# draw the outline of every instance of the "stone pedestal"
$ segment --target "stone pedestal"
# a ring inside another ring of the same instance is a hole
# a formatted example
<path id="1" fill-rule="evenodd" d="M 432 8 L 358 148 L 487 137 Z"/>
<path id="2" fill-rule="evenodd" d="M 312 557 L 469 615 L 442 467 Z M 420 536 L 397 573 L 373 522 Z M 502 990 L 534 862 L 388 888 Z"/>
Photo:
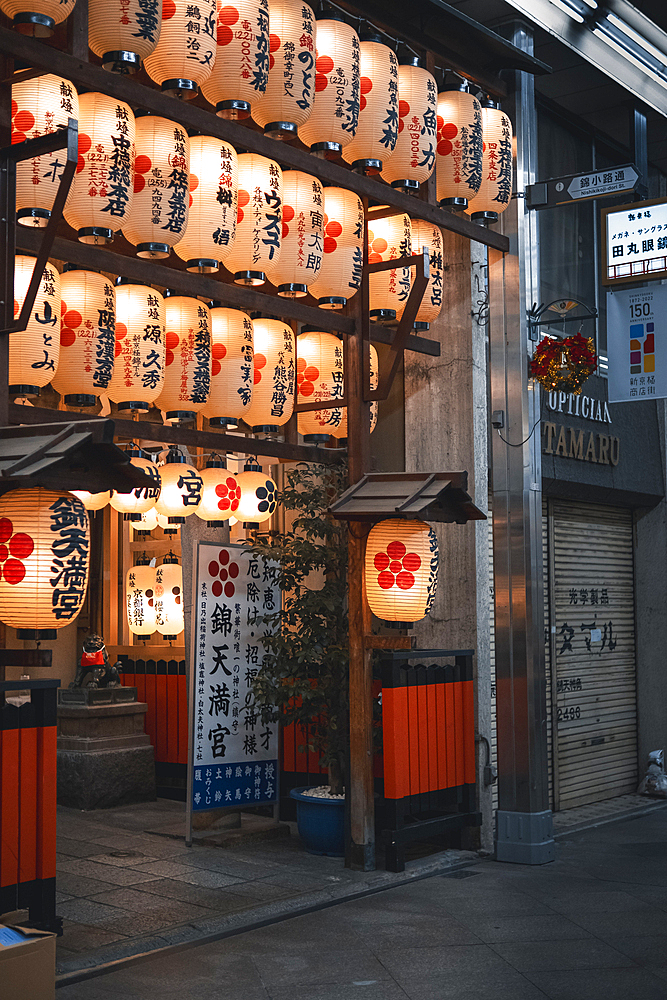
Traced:
<path id="1" fill-rule="evenodd" d="M 105 808 L 156 799 L 154 753 L 149 737 L 144 731 L 144 717 L 148 705 L 137 702 L 137 688 L 119 687 L 102 689 L 86 688 L 58 690 L 57 789 L 57 802 L 62 805 L 83 810 Z"/>

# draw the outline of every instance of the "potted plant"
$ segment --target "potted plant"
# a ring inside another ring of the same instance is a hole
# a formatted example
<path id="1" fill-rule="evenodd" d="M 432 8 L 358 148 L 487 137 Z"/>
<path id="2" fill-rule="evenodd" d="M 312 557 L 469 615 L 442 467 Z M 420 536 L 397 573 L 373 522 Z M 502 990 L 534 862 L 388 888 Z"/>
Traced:
<path id="1" fill-rule="evenodd" d="M 321 754 L 321 766 L 328 769 L 328 785 L 315 789 L 304 787 L 293 789 L 290 794 L 296 800 L 299 832 L 307 851 L 341 857 L 344 852 L 344 781 L 349 739 L 347 561 L 348 551 L 347 524 L 333 519 L 326 511 L 347 486 L 347 472 L 343 463 L 329 466 L 302 463 L 286 472 L 286 484 L 279 497 L 285 511 L 294 515 L 288 531 L 255 538 L 253 551 L 275 564 L 270 571 L 283 592 L 283 608 L 262 617 L 267 629 L 263 662 L 254 683 L 255 702 L 263 720 L 300 726 L 308 749 Z"/>

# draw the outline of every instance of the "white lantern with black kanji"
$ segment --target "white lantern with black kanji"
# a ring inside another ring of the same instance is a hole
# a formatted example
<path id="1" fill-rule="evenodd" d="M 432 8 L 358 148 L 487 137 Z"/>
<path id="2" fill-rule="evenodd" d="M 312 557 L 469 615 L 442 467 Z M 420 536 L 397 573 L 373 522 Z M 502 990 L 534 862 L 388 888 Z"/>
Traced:
<path id="1" fill-rule="evenodd" d="M 89 574 L 90 544 L 89 516 L 81 501 L 70 493 L 36 488 L 9 491 L 0 497 L 0 621 L 19 630 L 18 639 L 47 639 L 56 637 L 55 631 L 71 623 L 78 615 L 85 599 Z"/>
<path id="2" fill-rule="evenodd" d="M 249 116 L 253 107 L 264 98 L 268 81 L 270 58 L 269 23 L 269 0 L 236 0 L 233 5 L 224 4 L 224 0 L 217 0 L 217 43 L 215 63 L 211 75 L 202 87 L 202 92 L 207 101 L 215 107 L 218 116 L 232 120 L 241 120 Z"/>
<path id="3" fill-rule="evenodd" d="M 47 263 L 44 269 L 32 310 L 25 330 L 9 333 L 9 394 L 23 396 L 39 396 L 41 388 L 50 382 L 58 366 L 60 343 L 60 324 L 61 302 L 60 277 L 55 267 Z M 37 258 L 18 254 L 14 260 L 14 319 L 18 318 L 25 300 Z"/>
<path id="4" fill-rule="evenodd" d="M 161 259 L 169 256 L 172 247 L 182 239 L 186 231 L 189 207 L 189 139 L 184 129 L 175 122 L 144 112 L 138 112 L 136 118 L 136 149 L 133 202 L 131 212 L 123 227 L 123 236 L 135 246 L 138 258 Z"/>
<path id="5" fill-rule="evenodd" d="M 398 133 L 398 65 L 395 53 L 386 45 L 381 43 L 381 36 L 373 32 L 362 34 L 360 45 L 360 104 L 358 124 L 355 137 L 343 150 L 343 158 L 356 171 L 369 175 L 380 173 L 384 164 L 390 161 L 395 149 Z"/>
<path id="6" fill-rule="evenodd" d="M 315 25 L 313 10 L 301 0 L 271 0 L 269 12 L 270 36 L 270 64 L 265 96 L 253 105 L 252 117 L 264 130 L 265 134 L 281 139 L 297 137 L 297 128 L 307 121 L 311 112 L 315 90 Z"/>
<path id="7" fill-rule="evenodd" d="M 420 66 L 419 57 L 411 55 L 398 66 L 398 135 L 394 152 L 389 160 L 383 167 L 382 178 L 396 188 L 414 192 L 429 178 L 435 169 L 437 134 L 437 85 L 432 74 Z"/>
<path id="8" fill-rule="evenodd" d="M 138 515 L 138 520 L 130 520 L 130 526 L 135 533 L 145 537 L 149 535 L 151 531 L 158 527 L 158 515 L 154 506 L 147 511 Z"/>
<path id="9" fill-rule="evenodd" d="M 412 253 L 416 255 L 427 249 L 429 257 L 429 279 L 414 324 L 414 330 L 419 331 L 425 331 L 429 329 L 429 325 L 440 315 L 443 303 L 443 276 L 444 272 L 443 257 L 443 239 L 441 230 L 436 226 L 424 220 L 411 219 L 411 239 Z"/>
<path id="10" fill-rule="evenodd" d="M 236 235 L 238 196 L 238 161 L 235 149 L 229 144 L 209 136 L 195 136 L 190 139 L 189 212 L 185 233 L 175 247 L 176 254 L 186 262 L 186 270 L 196 273 L 214 273 L 218 268 L 220 262 L 224 263 L 233 247 Z"/>
<path id="11" fill-rule="evenodd" d="M 390 321 L 400 318 L 407 302 L 410 292 L 412 276 L 410 267 L 405 267 L 371 273 L 369 277 L 369 298 L 371 318 L 377 321 Z M 369 263 L 391 260 L 411 255 L 411 218 L 406 214 L 370 220 L 367 229 Z"/>
<path id="12" fill-rule="evenodd" d="M 61 317 L 59 361 L 52 382 L 53 388 L 63 396 L 66 406 L 93 407 L 99 396 L 107 393 L 113 375 L 115 351 L 115 298 L 113 286 L 108 279 L 98 272 L 81 269 L 71 264 L 65 264 L 60 280 L 61 290 Z"/>
<path id="13" fill-rule="evenodd" d="M 166 355 L 165 378 L 162 391 L 156 402 L 157 407 L 166 412 L 166 419 L 177 422 L 194 420 L 196 413 L 203 409 L 209 397 L 211 376 L 211 321 L 208 306 L 194 298 L 177 295 L 170 290 L 165 290 Z"/>
<path id="14" fill-rule="evenodd" d="M 254 350 L 253 323 L 247 314 L 238 310 L 224 307 L 216 300 L 210 303 L 211 327 L 211 386 L 208 400 L 202 411 L 212 426 L 237 429 L 239 419 L 244 419 L 252 400 L 254 371 L 253 364 Z"/>
<path id="15" fill-rule="evenodd" d="M 127 622 L 130 632 L 142 639 L 146 639 L 156 631 L 155 590 L 155 569 L 150 565 L 150 561 L 145 555 L 138 558 L 136 566 L 128 568 L 125 584 L 125 595 Z"/>
<path id="16" fill-rule="evenodd" d="M 156 631 L 162 635 L 165 640 L 174 640 L 184 631 L 183 580 L 182 568 L 176 557 L 171 553 L 163 558 L 163 563 L 155 568 L 155 613 Z"/>
<path id="17" fill-rule="evenodd" d="M 235 516 L 239 520 L 243 519 L 243 527 L 253 528 L 268 520 L 276 510 L 277 502 L 277 487 L 274 481 L 262 472 L 261 466 L 251 460 L 244 466 L 244 471 L 237 476 L 237 481 L 241 496 Z"/>
<path id="18" fill-rule="evenodd" d="M 363 267 L 364 210 L 361 199 L 352 191 L 342 188 L 324 187 L 324 225 L 323 254 L 317 279 L 309 287 L 310 294 L 316 298 L 320 307 L 331 310 L 342 309 L 361 286 Z"/>
<path id="19" fill-rule="evenodd" d="M 478 192 L 481 184 L 483 147 L 481 105 L 477 98 L 468 92 L 468 85 L 464 82 L 459 89 L 446 90 L 438 96 L 437 113 L 437 152 L 436 163 L 437 197 L 440 204 L 457 209 L 466 209 L 469 202 Z"/>
<path id="20" fill-rule="evenodd" d="M 378 388 L 379 380 L 379 358 L 375 346 L 371 343 L 369 346 L 369 387 L 372 392 Z M 348 435 L 348 416 L 347 407 L 341 409 L 341 416 L 334 429 L 328 432 L 338 439 L 345 439 Z M 379 403 L 375 400 L 370 403 L 370 433 L 373 433 L 377 424 Z M 327 411 L 318 411 L 318 417 L 325 421 Z"/>
<path id="21" fill-rule="evenodd" d="M 74 8 L 76 0 L 0 0 L 0 10 L 8 17 L 13 19 L 12 27 L 22 34 L 38 38 L 47 38 L 51 36 L 56 25 L 62 23 L 70 14 Z"/>
<path id="22" fill-rule="evenodd" d="M 111 491 L 105 491 L 97 493 L 92 493 L 85 491 L 71 490 L 72 494 L 78 498 L 83 504 L 87 511 L 95 511 L 103 509 L 110 501 L 111 497 Z"/>
<path id="23" fill-rule="evenodd" d="M 426 616 L 432 607 L 437 585 L 439 557 L 436 532 L 421 520 L 388 519 L 374 525 L 367 538 L 365 561 L 365 591 L 370 609 L 381 620 L 408 626 Z"/>
<path id="24" fill-rule="evenodd" d="M 482 178 L 479 191 L 469 203 L 468 210 L 473 221 L 479 221 L 487 224 L 497 222 L 498 217 L 508 206 L 511 199 L 513 174 L 512 127 L 509 117 L 492 101 L 488 99 L 482 102 L 482 129 L 483 141 Z"/>
<path id="25" fill-rule="evenodd" d="M 258 317 L 253 319 L 254 345 L 254 384 L 251 404 L 243 419 L 256 432 L 274 432 L 289 420 L 293 411 L 295 399 L 295 336 L 291 328 L 282 320 Z"/>
<path id="26" fill-rule="evenodd" d="M 331 333 L 320 331 L 313 327 L 304 327 L 296 341 L 297 361 L 297 403 L 328 402 L 344 398 L 343 346 L 339 337 Z M 328 440 L 329 435 L 337 436 L 335 432 L 341 424 L 342 407 L 332 407 L 319 410 L 311 410 L 298 413 L 298 432 L 310 443 Z"/>
<path id="27" fill-rule="evenodd" d="M 248 286 L 258 286 L 266 282 L 266 269 L 276 266 L 280 258 L 283 194 L 283 184 L 282 171 L 277 162 L 254 153 L 246 153 L 238 156 L 238 203 L 236 237 L 233 248 L 225 260 L 225 266 L 232 274 L 236 283 Z"/>
<path id="28" fill-rule="evenodd" d="M 203 481 L 195 467 L 187 463 L 186 457 L 175 448 L 171 446 L 163 465 L 159 467 L 161 482 L 160 493 L 155 503 L 157 514 L 167 518 L 170 526 L 183 523 L 186 517 L 194 513 L 201 502 L 203 494 Z"/>
<path id="29" fill-rule="evenodd" d="M 323 190 L 321 183 L 316 177 L 297 170 L 283 170 L 283 183 L 282 237 L 280 255 L 276 263 L 271 263 L 266 272 L 270 281 L 277 287 L 279 297 L 298 298 L 307 295 L 309 286 L 317 280 L 323 256 L 324 223 Z"/>
<path id="30" fill-rule="evenodd" d="M 216 57 L 216 0 L 198 0 L 197 5 L 181 0 L 163 0 L 161 29 L 158 42 L 152 52 L 145 60 L 144 67 L 150 77 L 164 92 L 176 97 L 189 100 L 195 97 L 199 89 L 211 75 Z"/>
<path id="31" fill-rule="evenodd" d="M 206 520 L 209 527 L 215 527 L 234 516 L 238 508 L 241 495 L 241 491 L 234 473 L 227 469 L 219 456 L 214 455 L 207 461 L 206 466 L 200 473 L 203 483 L 203 493 L 202 500 L 195 512 L 200 519 Z"/>
<path id="32" fill-rule="evenodd" d="M 315 94 L 310 118 L 298 130 L 301 141 L 313 151 L 327 158 L 337 158 L 343 150 L 355 137 L 359 120 L 360 90 L 360 42 L 356 31 L 337 14 L 329 12 L 316 14 L 316 61 Z"/>
<path id="33" fill-rule="evenodd" d="M 121 74 L 131 74 L 140 70 L 143 60 L 153 52 L 159 40 L 162 22 L 162 0 L 88 0 L 88 33 L 89 47 L 101 60 L 104 69 Z"/>
<path id="34" fill-rule="evenodd" d="M 112 491 L 110 502 L 111 507 L 124 515 L 126 519 L 134 521 L 139 519 L 141 515 L 153 508 L 160 492 L 161 485 L 160 474 L 157 467 L 140 448 L 131 447 L 125 451 L 130 458 L 130 464 L 139 469 L 151 479 L 151 484 L 143 487 L 136 487 L 128 492 Z"/>
<path id="35" fill-rule="evenodd" d="M 116 284 L 115 362 L 113 375 L 108 390 L 109 399 L 117 404 L 119 411 L 147 412 L 161 393 L 164 383 L 166 341 L 165 332 L 165 308 L 163 296 L 149 286 L 131 283 L 128 279 L 118 278 Z"/>

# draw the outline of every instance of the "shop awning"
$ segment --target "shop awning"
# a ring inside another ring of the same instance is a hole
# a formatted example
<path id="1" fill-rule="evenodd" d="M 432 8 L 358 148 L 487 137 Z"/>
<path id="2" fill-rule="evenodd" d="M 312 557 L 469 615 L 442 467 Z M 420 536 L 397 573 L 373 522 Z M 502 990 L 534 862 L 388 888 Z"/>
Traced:
<path id="1" fill-rule="evenodd" d="M 330 511 L 336 519 L 376 522 L 388 518 L 418 519 L 432 522 L 465 523 L 471 520 L 486 520 L 486 515 L 476 507 L 467 491 L 467 472 L 441 472 L 437 473 L 373 473 L 365 475 L 358 483 L 351 487 L 331 506 Z"/>

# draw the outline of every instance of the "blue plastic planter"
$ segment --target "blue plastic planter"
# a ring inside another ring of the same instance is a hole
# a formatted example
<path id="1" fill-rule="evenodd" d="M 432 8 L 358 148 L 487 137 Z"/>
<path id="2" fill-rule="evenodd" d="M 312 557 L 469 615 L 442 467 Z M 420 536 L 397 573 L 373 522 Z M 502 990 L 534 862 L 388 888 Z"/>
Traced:
<path id="1" fill-rule="evenodd" d="M 344 831 L 345 799 L 335 799 L 317 798 L 302 794 L 307 791 L 308 785 L 291 789 L 290 796 L 297 801 L 297 817 L 298 831 L 305 848 L 309 853 L 334 857 L 344 857 Z"/>

